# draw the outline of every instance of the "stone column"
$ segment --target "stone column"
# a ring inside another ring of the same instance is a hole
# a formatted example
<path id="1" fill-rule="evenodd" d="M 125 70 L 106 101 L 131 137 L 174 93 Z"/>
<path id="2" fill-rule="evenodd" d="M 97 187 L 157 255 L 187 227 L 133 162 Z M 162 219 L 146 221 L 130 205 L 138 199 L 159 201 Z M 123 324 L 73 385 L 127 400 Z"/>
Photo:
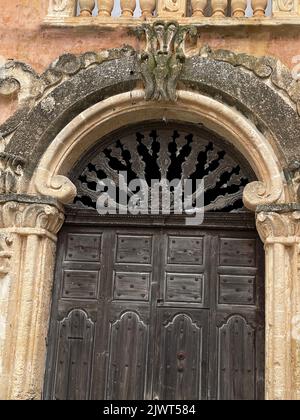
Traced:
<path id="1" fill-rule="evenodd" d="M 63 223 L 64 217 L 63 208 L 53 198 L 16 195 L 2 196 L 0 198 L 0 399 L 40 399 L 43 386 L 46 350 L 46 344 L 55 258 L 57 234 Z"/>
<path id="2" fill-rule="evenodd" d="M 295 400 L 300 399 L 300 207 L 296 205 L 262 207 L 257 211 L 257 225 L 258 231 L 265 245 L 266 259 L 266 378 L 266 400 Z"/>

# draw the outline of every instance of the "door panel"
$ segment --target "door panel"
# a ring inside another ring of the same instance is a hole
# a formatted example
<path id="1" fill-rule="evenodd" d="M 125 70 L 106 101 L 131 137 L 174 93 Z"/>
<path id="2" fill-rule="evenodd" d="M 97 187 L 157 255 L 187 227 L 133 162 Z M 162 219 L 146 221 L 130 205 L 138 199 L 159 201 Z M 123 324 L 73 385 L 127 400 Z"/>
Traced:
<path id="1" fill-rule="evenodd" d="M 72 310 L 70 314 L 59 323 L 58 330 L 58 345 L 56 369 L 55 388 L 55 400 L 84 400 L 89 397 L 90 377 L 89 373 L 91 369 L 94 334 L 94 323 L 87 318 L 87 314 L 81 310 Z"/>
<path id="2" fill-rule="evenodd" d="M 236 215 L 232 217 L 231 229 L 214 228 L 211 223 L 199 227 L 171 226 L 166 222 L 151 227 L 143 223 L 125 227 L 122 220 L 107 226 L 99 223 L 85 224 L 67 223 L 60 235 L 50 329 L 45 388 L 45 399 L 91 399 L 126 400 L 157 399 L 179 400 L 198 399 L 263 399 L 264 379 L 264 311 L 263 258 L 262 246 L 254 229 L 243 222 L 234 227 L 238 219 Z"/>
<path id="3" fill-rule="evenodd" d="M 146 372 L 147 354 L 149 327 L 142 321 L 137 313 L 132 311 L 125 311 L 120 318 L 111 325 L 109 337 L 109 343 L 108 352 L 109 356 L 108 363 L 108 374 L 106 398 L 109 400 L 144 400 Z"/>
<path id="4" fill-rule="evenodd" d="M 156 365 L 154 391 L 153 399 L 166 400 L 197 400 L 206 399 L 206 395 L 207 359 L 208 315 L 208 311 L 182 311 L 158 308 L 157 340 Z"/>
<path id="5" fill-rule="evenodd" d="M 218 399 L 225 400 L 255 400 L 255 361 L 256 357 L 255 350 L 255 329 L 249 324 L 245 318 L 239 315 L 234 315 L 229 318 L 225 324 L 218 328 Z"/>

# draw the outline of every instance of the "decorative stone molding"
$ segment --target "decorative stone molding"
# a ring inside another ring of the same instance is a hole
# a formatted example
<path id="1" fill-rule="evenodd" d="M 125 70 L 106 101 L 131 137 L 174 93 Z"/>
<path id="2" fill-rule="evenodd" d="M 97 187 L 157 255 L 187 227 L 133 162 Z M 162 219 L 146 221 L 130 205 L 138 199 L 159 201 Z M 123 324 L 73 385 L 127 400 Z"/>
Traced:
<path id="1" fill-rule="evenodd" d="M 185 41 L 187 36 L 196 36 L 197 32 L 196 27 L 181 27 L 175 22 L 157 22 L 152 25 L 143 25 L 137 32 L 140 36 L 143 32 L 146 36 L 147 43 L 145 51 L 141 54 L 140 59 L 141 74 L 145 85 L 145 96 L 146 100 L 151 100 L 176 101 L 176 86 L 185 61 Z"/>
<path id="2" fill-rule="evenodd" d="M 288 170 L 286 171 L 287 173 L 287 177 L 290 173 L 290 181 L 292 182 L 297 200 L 298 201 L 300 201 L 300 163 L 297 159 L 290 164 Z"/>
<path id="3" fill-rule="evenodd" d="M 205 15 L 204 12 L 207 4 L 207 0 L 202 1 L 201 5 L 192 1 L 191 8 L 187 0 L 157 0 L 157 14 L 152 14 L 155 7 L 155 0 L 150 0 L 151 6 L 147 2 L 147 9 L 144 8 L 145 0 L 141 2 L 142 17 L 138 17 L 133 14 L 136 7 L 136 0 L 121 0 L 122 18 L 118 17 L 113 17 L 111 12 L 115 5 L 115 0 L 98 0 L 98 7 L 99 13 L 97 17 L 91 12 L 95 11 L 96 0 L 49 0 L 49 10 L 44 22 L 48 25 L 78 27 L 91 26 L 95 27 L 108 26 L 137 26 L 143 17 L 154 19 L 158 18 L 175 19 L 182 24 L 189 24 L 191 21 L 199 24 L 211 26 L 221 26 L 264 25 L 266 26 L 282 24 L 286 25 L 291 24 L 294 20 L 299 23 L 298 0 L 274 0 L 272 3 L 272 16 L 266 20 L 267 0 L 252 0 L 252 7 L 254 12 L 253 16 L 245 15 L 246 3 L 240 1 L 238 7 L 234 6 L 233 10 L 233 16 L 226 14 L 226 10 L 231 3 L 226 0 L 212 0 L 212 8 L 207 9 Z M 80 11 L 80 15 L 77 17 L 77 4 L 79 4 Z M 232 16 L 241 18 L 238 20 L 232 18 Z M 260 17 L 260 21 L 255 20 Z"/>
<path id="4" fill-rule="evenodd" d="M 300 374 L 299 352 L 300 346 L 300 335 L 294 335 L 295 321 L 300 317 L 300 299 L 299 255 L 300 233 L 300 205 L 291 205 L 289 206 L 280 206 L 262 207 L 257 214 L 257 229 L 265 245 L 266 257 L 266 398 L 270 400 L 297 400 L 300 396 L 299 380 Z"/>
<path id="5" fill-rule="evenodd" d="M 273 15 L 276 19 L 276 17 L 280 18 L 290 17 L 292 18 L 299 17 L 298 10 L 299 4 L 299 0 L 273 0 L 272 5 Z"/>
<path id="6" fill-rule="evenodd" d="M 72 202 L 76 191 L 74 184 L 67 178 L 71 170 L 78 161 L 78 150 L 82 156 L 95 145 L 99 143 L 99 128 L 100 126 L 103 140 L 110 133 L 113 126 L 115 131 L 127 125 L 141 124 L 147 114 L 147 121 L 158 121 L 163 114 L 167 120 L 172 120 L 175 114 L 178 122 L 195 123 L 202 121 L 204 125 L 228 140 L 238 149 L 244 150 L 244 156 L 255 171 L 259 179 L 266 180 L 265 183 L 256 181 L 249 184 L 244 191 L 244 202 L 250 209 L 255 210 L 258 205 L 284 201 L 288 195 L 278 162 L 266 138 L 256 131 L 250 122 L 236 111 L 206 96 L 186 91 L 178 90 L 178 98 L 176 103 L 157 103 L 145 101 L 143 90 L 135 90 L 124 94 L 118 95 L 98 103 L 72 120 L 56 138 L 42 158 L 27 191 L 31 194 L 41 193 L 51 195 L 66 204 Z M 264 159 L 267 154 L 268 160 Z"/>
<path id="7" fill-rule="evenodd" d="M 50 173 L 46 169 L 45 171 L 41 166 L 38 170 L 38 175 L 39 181 L 36 185 L 36 189 L 39 194 L 47 196 L 53 196 L 63 204 L 67 204 L 71 203 L 76 196 L 77 191 L 75 186 L 66 176 L 58 175 L 51 177 Z"/>
<path id="8" fill-rule="evenodd" d="M 23 170 L 25 162 L 24 159 L 17 156 L 11 155 L 4 153 L 0 153 L 0 194 L 17 193 L 20 181 L 23 174 Z"/>
<path id="9" fill-rule="evenodd" d="M 158 0 L 157 5 L 157 9 L 158 17 L 161 18 L 170 18 L 172 19 L 186 16 L 187 8 L 187 0 Z"/>
<path id="10" fill-rule="evenodd" d="M 227 62 L 236 67 L 242 67 L 253 72 L 257 76 L 262 79 L 269 79 L 275 88 L 279 89 L 286 93 L 290 99 L 297 107 L 298 115 L 300 115 L 300 82 L 294 78 L 290 70 L 278 60 L 272 57 L 256 57 L 245 54 L 237 54 L 231 51 L 225 50 L 211 50 L 209 46 L 205 46 L 200 50 L 200 55 L 204 57 L 208 57 L 214 60 Z"/>
<path id="11" fill-rule="evenodd" d="M 0 96 L 18 95 L 19 107 L 17 114 L 4 123 L 0 128 L 0 140 L 8 135 L 17 128 L 36 103 L 42 100 L 45 95 L 54 87 L 59 85 L 82 70 L 86 69 L 94 65 L 132 55 L 137 54 L 131 46 L 124 46 L 123 48 L 117 49 L 106 50 L 99 52 L 87 52 L 79 56 L 67 53 L 61 56 L 51 64 L 45 72 L 40 75 L 35 72 L 29 65 L 13 60 L 6 63 L 0 69 Z M 51 111 L 55 105 L 50 103 L 48 98 L 41 104 L 46 113 Z"/>
<path id="12" fill-rule="evenodd" d="M 243 200 L 245 207 L 254 211 L 255 211 L 256 207 L 265 204 L 272 204 L 278 202 L 283 193 L 283 187 L 281 182 L 267 182 L 255 181 L 246 185 L 244 191 Z"/>
<path id="13" fill-rule="evenodd" d="M 49 0 L 48 18 L 49 17 L 58 17 L 62 18 L 67 17 L 71 17 L 75 16 L 77 7 L 77 0 Z"/>
<path id="14" fill-rule="evenodd" d="M 12 247 L 13 241 L 11 235 L 3 234 L 0 233 L 0 281 L 4 276 L 8 274 L 11 268 L 12 251 Z"/>
<path id="15" fill-rule="evenodd" d="M 47 332 L 55 258 L 56 234 L 63 224 L 64 218 L 63 209 L 53 198 L 15 195 L 9 195 L 0 197 L 0 281 L 4 282 L 0 290 L 0 317 L 2 325 L 0 339 L 0 399 L 40 399 L 43 382 Z"/>
<path id="16" fill-rule="evenodd" d="M 186 35 L 194 29 L 172 26 L 174 30 L 170 39 L 171 44 L 167 46 L 164 55 L 160 53 L 164 43 L 161 33 L 153 35 L 154 26 L 148 25 L 140 28 L 138 33 L 147 39 L 147 45 L 138 62 L 137 57 L 137 52 L 131 47 L 100 52 L 88 52 L 79 56 L 68 54 L 64 55 L 57 60 L 40 76 L 18 65 L 18 74 L 14 73 L 14 78 L 20 80 L 15 86 L 21 86 L 23 74 L 27 75 L 26 89 L 20 89 L 22 99 L 20 107 L 16 114 L 0 126 L 0 139 L 6 137 L 20 127 L 30 111 L 37 107 L 39 114 L 36 118 L 41 121 L 44 117 L 48 121 L 55 121 L 58 106 L 64 106 L 65 100 L 59 104 L 55 101 L 55 89 L 69 80 L 75 83 L 67 94 L 71 95 L 77 88 L 79 101 L 81 90 L 94 68 L 97 75 L 110 70 L 118 77 L 118 87 L 112 86 L 113 93 L 109 92 L 109 95 L 120 93 L 120 87 L 129 82 L 134 87 L 142 77 L 146 86 L 146 98 L 157 97 L 176 98 L 175 88 L 179 81 L 194 89 L 200 88 L 207 83 L 204 89 L 206 93 L 211 84 L 217 83 L 219 71 L 227 78 L 217 90 L 223 89 L 225 93 L 224 98 L 233 96 L 233 90 L 235 85 L 238 92 L 248 90 L 249 81 L 243 80 L 243 87 L 237 87 L 237 83 L 228 91 L 230 81 L 235 74 L 229 75 L 228 63 L 235 68 L 245 68 L 251 71 L 252 75 L 264 84 L 257 91 L 265 90 L 265 104 L 271 95 L 270 80 L 273 88 L 271 101 L 273 105 L 274 112 L 290 113 L 289 122 L 285 128 L 283 124 L 272 127 L 271 131 L 279 138 L 279 147 L 286 147 L 286 152 L 297 158 L 297 151 L 289 144 L 300 136 L 299 121 L 293 117 L 291 111 L 296 109 L 300 97 L 299 82 L 293 79 L 291 72 L 274 58 L 259 58 L 222 50 L 212 51 L 208 48 L 201 48 L 200 56 L 189 56 L 186 51 L 187 40 Z M 247 106 L 247 101 L 252 105 L 253 99 L 246 100 L 249 96 L 246 92 L 240 95 L 243 101 L 243 107 Z M 120 82 L 122 73 L 113 68 L 113 63 L 118 60 L 115 68 L 120 69 L 121 61 L 124 68 L 123 82 Z M 12 74 L 2 73 L 1 79 L 3 83 L 12 79 Z M 20 155 L 16 148 L 8 146 L 6 150 L 8 154 Z M 210 81 L 210 75 L 208 66 L 215 75 L 214 83 Z M 32 141 L 36 144 L 37 129 L 35 133 L 30 134 Z M 239 79 L 250 78 L 242 70 Z M 94 81 L 88 85 L 96 88 L 102 79 L 100 77 L 98 84 Z M 258 112 L 258 107 L 253 105 L 251 112 Z M 231 101 L 240 101 L 236 93 Z M 282 108 L 283 99 L 286 105 L 286 110 Z M 24 132 L 28 133 L 30 128 L 24 128 Z M 34 127 L 34 122 L 30 120 L 30 126 Z M 156 28 L 160 28 L 164 31 L 162 24 Z M 160 44 L 154 44 L 160 38 Z M 82 80 L 77 80 L 82 73 Z M 282 130 L 282 135 L 275 132 Z M 211 87 L 215 92 L 216 86 Z M 220 91 L 220 98 L 224 97 Z M 60 114 L 65 114 L 61 109 Z M 283 92 L 287 93 L 283 98 Z M 9 65 L 14 67 L 13 62 Z M 28 88 L 29 83 L 33 85 Z M 220 67 L 224 64 L 224 69 Z"/>
<path id="17" fill-rule="evenodd" d="M 40 96 L 42 91 L 42 81 L 39 75 L 28 65 L 24 63 L 17 61 L 10 60 L 5 63 L 0 69 L 0 95 L 9 96 L 13 95 L 18 94 L 18 97 L 20 105 L 24 104 L 29 100 Z"/>

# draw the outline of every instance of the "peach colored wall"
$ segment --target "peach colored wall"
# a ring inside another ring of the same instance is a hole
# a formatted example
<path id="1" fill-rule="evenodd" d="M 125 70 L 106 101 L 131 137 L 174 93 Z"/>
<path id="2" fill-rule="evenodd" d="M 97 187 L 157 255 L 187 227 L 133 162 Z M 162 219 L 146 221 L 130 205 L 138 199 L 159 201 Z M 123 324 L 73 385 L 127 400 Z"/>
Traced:
<path id="1" fill-rule="evenodd" d="M 126 43 L 138 48 L 138 41 L 133 37 L 128 35 L 126 29 L 111 30 L 95 28 L 87 29 L 75 29 L 69 28 L 61 29 L 43 27 L 43 19 L 47 12 L 48 0 L 0 0 L 0 63 L 5 59 L 16 59 L 30 64 L 37 72 L 41 72 L 54 60 L 60 55 L 65 52 L 80 53 L 86 51 L 118 47 Z M 224 48 L 260 56 L 265 55 L 276 56 L 289 67 L 293 67 L 292 60 L 294 56 L 300 55 L 300 34 L 299 29 L 292 27 L 279 28 L 273 27 L 257 27 L 216 28 L 202 29 L 198 45 L 207 44 L 215 48 Z M 15 110 L 15 100 L 0 98 L 0 122 L 5 120 Z"/>

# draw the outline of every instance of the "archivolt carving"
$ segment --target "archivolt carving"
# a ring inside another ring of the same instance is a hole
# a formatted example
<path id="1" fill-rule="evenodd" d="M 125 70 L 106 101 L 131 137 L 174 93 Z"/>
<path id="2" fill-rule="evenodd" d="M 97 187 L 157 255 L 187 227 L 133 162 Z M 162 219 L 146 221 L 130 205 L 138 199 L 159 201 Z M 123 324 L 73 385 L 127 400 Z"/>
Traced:
<path id="1" fill-rule="evenodd" d="M 231 51 L 225 50 L 212 50 L 209 46 L 205 46 L 200 50 L 200 55 L 204 57 L 208 57 L 214 60 L 227 62 L 235 66 L 241 66 L 253 72 L 257 76 L 263 79 L 269 79 L 275 87 L 284 91 L 296 106 L 299 116 L 300 114 L 300 82 L 294 78 L 290 70 L 278 60 L 272 57 L 256 57 L 245 54 L 237 54 Z"/>
<path id="2" fill-rule="evenodd" d="M 154 26 L 147 25 L 142 27 L 140 32 L 146 34 L 147 44 L 145 52 L 139 62 L 137 52 L 131 47 L 100 52 L 88 52 L 79 56 L 65 54 L 57 60 L 40 76 L 27 66 L 23 66 L 19 63 L 10 62 L 0 74 L 0 83 L 4 85 L 14 79 L 11 88 L 5 91 L 19 89 L 21 104 L 20 115 L 16 114 L 0 128 L 0 134 L 5 137 L 24 121 L 6 147 L 5 152 L 18 155 L 18 149 L 25 136 L 29 137 L 21 152 L 26 158 L 26 166 L 24 170 L 29 181 L 41 158 L 42 154 L 56 135 L 55 128 L 47 131 L 47 123 L 59 120 L 57 126 L 67 125 L 67 106 L 75 105 L 77 98 L 72 98 L 64 104 L 57 104 L 54 87 L 69 79 L 72 89 L 76 89 L 81 80 L 79 73 L 91 66 L 97 66 L 104 62 L 116 59 L 125 59 L 107 66 L 112 74 L 118 64 L 123 68 L 118 75 L 118 86 L 130 85 L 131 109 L 133 106 L 134 88 L 140 80 L 137 70 L 139 65 L 145 83 L 146 99 L 163 99 L 169 101 L 175 100 L 179 94 L 176 90 L 179 78 L 188 84 L 194 66 L 209 66 L 209 60 L 203 60 L 198 57 L 187 58 L 185 47 L 186 36 L 195 34 L 195 27 L 179 27 L 174 23 L 157 22 Z M 208 49 L 202 49 L 200 53 L 215 62 L 211 66 L 221 66 L 218 62 L 222 61 L 251 70 L 256 76 L 267 80 L 267 85 L 270 79 L 275 87 L 287 92 L 296 105 L 300 99 L 299 86 L 287 69 L 273 58 L 257 58 L 220 50 L 214 52 Z M 253 208 L 257 205 L 274 203 L 280 199 L 282 194 L 282 180 L 276 176 L 269 184 L 265 177 L 266 183 L 253 183 L 246 187 L 244 194 L 244 201 L 246 206 Z M 37 185 L 37 193 L 50 196 L 54 191 L 56 196 L 62 203 L 71 202 L 76 193 L 74 185 L 65 177 L 51 173 L 51 179 L 46 170 L 38 169 L 38 176 L 41 181 Z M 3 161 L 2 192 L 19 192 L 18 187 L 22 174 L 20 165 L 15 166 L 11 159 Z M 283 154 L 279 156 L 281 145 L 274 151 L 278 160 L 282 162 L 286 154 L 289 160 L 289 144 L 293 143 L 299 131 L 298 118 L 293 123 L 286 142 L 282 147 Z M 100 84 L 95 83 L 95 91 L 88 92 L 92 98 L 102 89 L 112 96 L 119 92 L 113 83 L 113 78 L 111 74 L 108 89 Z M 265 121 L 262 114 L 263 123 L 278 131 L 279 141 L 284 134 L 283 129 L 272 123 L 271 117 Z M 278 101 L 278 109 L 289 110 L 295 117 L 295 110 L 280 97 Z M 38 134 L 36 129 L 30 132 L 30 128 L 42 120 L 44 126 L 42 134 Z M 93 71 L 86 71 L 82 76 L 82 82 L 92 76 Z M 82 92 L 78 92 L 80 107 L 84 107 Z M 38 103 L 28 120 L 24 118 L 37 102 Z M 207 82 L 206 89 L 213 83 L 211 74 Z M 265 148 L 266 154 L 274 146 L 269 144 Z M 99 68 L 99 73 L 109 70 L 104 66 Z M 252 104 L 248 104 L 250 116 L 253 111 Z M 236 98 L 236 91 L 232 92 L 232 99 Z M 60 106 L 58 117 L 54 112 Z M 188 70 L 186 79 L 182 71 Z M 270 98 L 276 96 L 272 90 Z M 217 80 L 216 88 L 221 89 Z M 297 185 L 297 175 L 293 183 Z M 197 82 L 193 80 L 190 87 Z M 251 74 L 251 79 L 257 80 Z M 236 71 L 238 79 L 240 73 Z M 73 95 L 73 91 L 66 94 Z M 227 69 L 231 66 L 224 65 Z M 30 154 L 33 149 L 32 158 Z"/>
<path id="3" fill-rule="evenodd" d="M 0 194 L 14 193 L 18 192 L 18 186 L 21 178 L 23 174 L 23 169 L 25 162 L 22 158 L 13 155 L 9 155 L 4 153 L 0 153 Z"/>
<path id="4" fill-rule="evenodd" d="M 289 170 L 292 175 L 292 182 L 294 187 L 295 193 L 295 195 L 299 201 L 300 197 L 300 162 L 296 160 L 289 166 Z"/>
<path id="5" fill-rule="evenodd" d="M 37 74 L 29 65 L 16 61 L 10 61 L 0 68 L 0 95 L 10 95 L 17 94 L 19 102 L 18 118 L 12 117 L 0 127 L 0 139 L 5 137 L 12 132 L 21 124 L 23 119 L 37 102 L 41 100 L 51 88 L 60 84 L 68 78 L 73 76 L 80 71 L 94 65 L 98 65 L 104 62 L 135 54 L 133 48 L 129 46 L 122 47 L 124 48 L 107 50 L 99 52 L 87 52 L 78 56 L 71 54 L 64 54 L 51 64 L 47 70 L 41 75 Z M 54 108 L 55 104 L 50 105 L 48 100 L 41 104 L 46 112 Z"/>
<path id="6" fill-rule="evenodd" d="M 28 65 L 24 63 L 16 61 L 8 61 L 0 69 L 0 95 L 9 96 L 18 93 L 19 100 L 20 104 L 24 103 L 31 99 L 38 97 L 41 93 L 42 88 L 42 84 L 40 76 Z"/>

